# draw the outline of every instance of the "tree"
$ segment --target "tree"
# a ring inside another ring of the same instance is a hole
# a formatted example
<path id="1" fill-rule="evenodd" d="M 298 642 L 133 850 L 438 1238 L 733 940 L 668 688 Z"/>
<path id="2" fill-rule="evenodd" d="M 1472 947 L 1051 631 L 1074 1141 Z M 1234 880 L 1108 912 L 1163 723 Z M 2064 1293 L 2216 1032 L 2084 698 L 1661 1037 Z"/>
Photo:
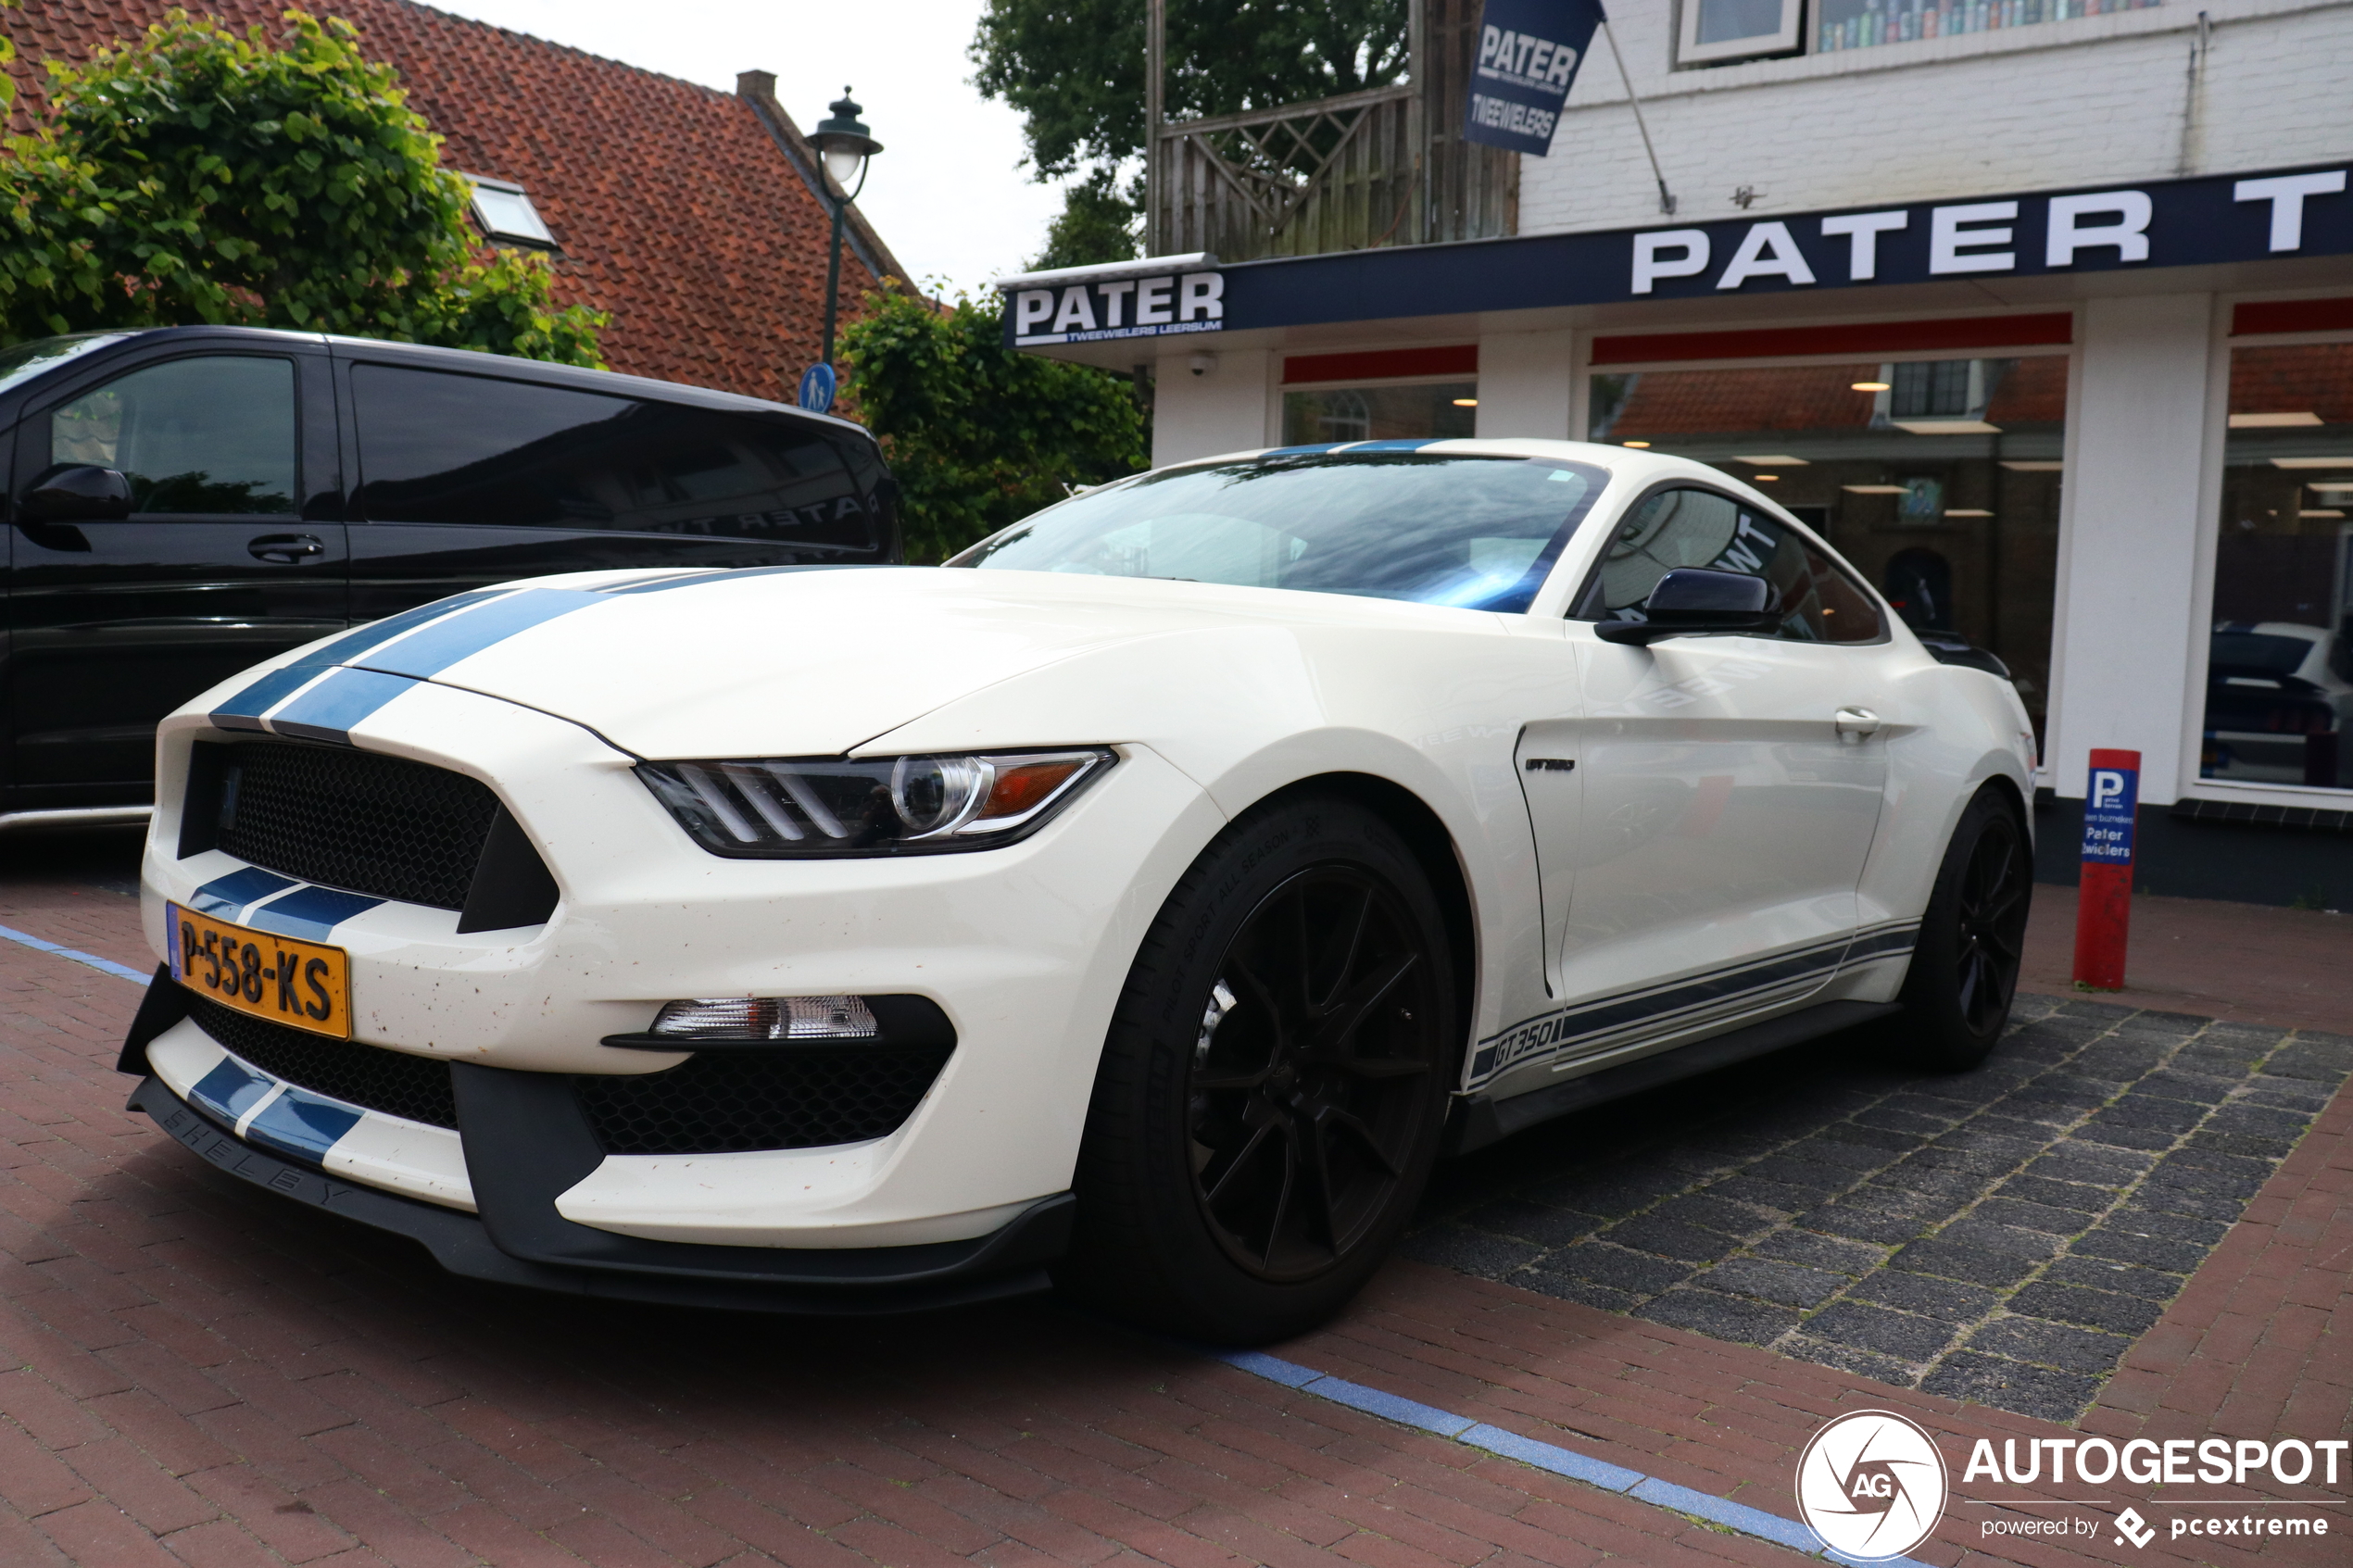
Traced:
<path id="1" fill-rule="evenodd" d="M 1125 379 L 1094 368 L 1016 353 L 1003 347 L 1002 304 L 962 298 L 944 309 L 887 279 L 882 293 L 868 295 L 866 314 L 844 331 L 845 391 L 879 438 L 901 489 L 909 558 L 934 562 L 1065 495 L 1076 485 L 1104 483 L 1146 466 L 1144 417 Z"/>
<path id="2" fill-rule="evenodd" d="M 552 271 L 546 257 L 487 250 L 468 225 L 466 182 L 438 164 L 439 139 L 406 103 L 391 67 L 364 58 L 350 25 L 290 11 L 274 44 L 258 25 L 242 36 L 176 9 L 139 39 L 73 64 L 51 62 L 48 109 L 33 135 L 11 139 L 0 156 L 0 331 L 9 341 L 78 329 L 226 323 L 348 332 L 597 366 L 600 313 L 551 304 Z"/>
<path id="3" fill-rule="evenodd" d="M 1089 170 L 1090 178 L 1069 188 L 1047 251 L 1061 265 L 1123 259 L 1135 255 L 1133 232 L 1142 209 L 1140 182 L 1118 182 L 1121 167 L 1142 154 L 1145 86 L 1145 0 L 988 0 L 969 54 L 978 68 L 974 85 L 1023 113 L 1031 165 L 1041 181 Z M 1166 21 L 1165 113 L 1174 119 L 1265 108 L 1390 84 L 1401 78 L 1407 65 L 1407 0 L 1169 0 Z M 1128 216 L 1123 227 L 1101 222 L 1107 202 L 1116 202 Z"/>

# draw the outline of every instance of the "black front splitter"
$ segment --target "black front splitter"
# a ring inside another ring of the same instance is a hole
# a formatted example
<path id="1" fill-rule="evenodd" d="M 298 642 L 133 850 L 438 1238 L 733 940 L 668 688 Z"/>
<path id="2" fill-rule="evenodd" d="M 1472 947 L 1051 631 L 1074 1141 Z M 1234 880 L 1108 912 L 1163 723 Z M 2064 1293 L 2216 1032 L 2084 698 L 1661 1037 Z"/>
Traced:
<path id="1" fill-rule="evenodd" d="M 1022 1296 L 1049 1288 L 1045 1266 L 1067 1248 L 1074 1201 L 1067 1194 L 1040 1199 L 1006 1226 L 981 1238 L 904 1247 L 830 1249 L 781 1249 L 649 1241 L 573 1225 L 553 1213 L 552 1194 L 533 1194 L 523 1201 L 547 1213 L 504 1226 L 515 1252 L 503 1248 L 483 1218 L 349 1182 L 255 1148 L 234 1136 L 150 1074 L 132 1092 L 127 1108 L 144 1111 L 200 1157 L 231 1175 L 284 1197 L 419 1242 L 451 1273 L 511 1286 L 601 1298 L 774 1313 L 830 1316 L 917 1311 Z"/>

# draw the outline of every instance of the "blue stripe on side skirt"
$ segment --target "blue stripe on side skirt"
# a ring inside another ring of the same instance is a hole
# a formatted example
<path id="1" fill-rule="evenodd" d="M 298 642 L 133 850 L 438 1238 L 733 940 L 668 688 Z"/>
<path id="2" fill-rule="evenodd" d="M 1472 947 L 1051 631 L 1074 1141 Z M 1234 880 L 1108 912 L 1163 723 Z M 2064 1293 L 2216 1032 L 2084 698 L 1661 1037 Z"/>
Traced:
<path id="1" fill-rule="evenodd" d="M 276 1080 L 253 1071 L 233 1057 L 226 1057 L 190 1089 L 188 1098 L 233 1128 L 236 1121 L 276 1085 Z"/>
<path id="2" fill-rule="evenodd" d="M 245 922 L 257 928 L 307 940 L 322 941 L 329 939 L 333 927 L 340 922 L 386 901 L 327 887 L 305 886 L 250 912 Z"/>
<path id="3" fill-rule="evenodd" d="M 261 715 L 320 674 L 317 669 L 292 667 L 270 672 L 227 699 L 208 715 L 216 728 L 258 731 L 262 729 Z"/>
<path id="4" fill-rule="evenodd" d="M 532 589 L 515 593 L 427 627 L 366 659 L 364 669 L 423 680 L 513 635 L 557 618 L 610 601 L 608 595 L 589 590 Z"/>
<path id="5" fill-rule="evenodd" d="M 365 1117 L 363 1111 L 291 1086 L 250 1123 L 244 1135 L 250 1142 L 318 1164 L 327 1151 Z"/>
<path id="6" fill-rule="evenodd" d="M 268 721 L 271 729 L 278 734 L 349 745 L 349 730 L 419 684 L 416 680 L 359 669 L 346 669 L 333 671 L 328 678 L 274 714 Z"/>
<path id="7" fill-rule="evenodd" d="M 257 867 L 249 867 L 198 886 L 188 901 L 189 909 L 234 922 L 247 906 L 296 885 L 296 881 Z"/>

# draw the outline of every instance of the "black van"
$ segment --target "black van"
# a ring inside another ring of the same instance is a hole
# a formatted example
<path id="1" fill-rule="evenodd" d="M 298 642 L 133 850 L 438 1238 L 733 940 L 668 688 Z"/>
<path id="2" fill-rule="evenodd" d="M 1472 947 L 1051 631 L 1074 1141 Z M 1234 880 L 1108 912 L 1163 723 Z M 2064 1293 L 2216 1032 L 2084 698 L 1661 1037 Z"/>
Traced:
<path id="1" fill-rule="evenodd" d="M 463 590 L 531 575 L 604 568 L 895 562 L 901 558 L 894 488 L 871 436 L 846 421 L 730 394 L 476 353 L 271 330 L 199 327 L 72 334 L 0 351 L 0 491 L 6 495 L 6 623 L 0 633 L 0 824 L 140 817 L 151 798 L 153 730 L 160 718 L 213 684 L 283 649 Z"/>

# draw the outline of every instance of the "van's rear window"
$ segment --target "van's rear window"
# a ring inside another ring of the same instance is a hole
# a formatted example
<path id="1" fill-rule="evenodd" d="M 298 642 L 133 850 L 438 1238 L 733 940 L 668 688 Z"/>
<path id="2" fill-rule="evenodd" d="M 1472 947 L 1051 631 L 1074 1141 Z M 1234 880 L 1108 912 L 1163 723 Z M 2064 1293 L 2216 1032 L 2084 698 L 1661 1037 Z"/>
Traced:
<path id="1" fill-rule="evenodd" d="M 360 452 L 359 515 L 371 521 L 453 523 L 751 538 L 806 549 L 811 559 L 887 559 L 894 544 L 872 482 L 862 486 L 836 437 L 787 416 L 713 410 L 494 378 L 379 365 L 359 365 L 352 373 Z"/>

